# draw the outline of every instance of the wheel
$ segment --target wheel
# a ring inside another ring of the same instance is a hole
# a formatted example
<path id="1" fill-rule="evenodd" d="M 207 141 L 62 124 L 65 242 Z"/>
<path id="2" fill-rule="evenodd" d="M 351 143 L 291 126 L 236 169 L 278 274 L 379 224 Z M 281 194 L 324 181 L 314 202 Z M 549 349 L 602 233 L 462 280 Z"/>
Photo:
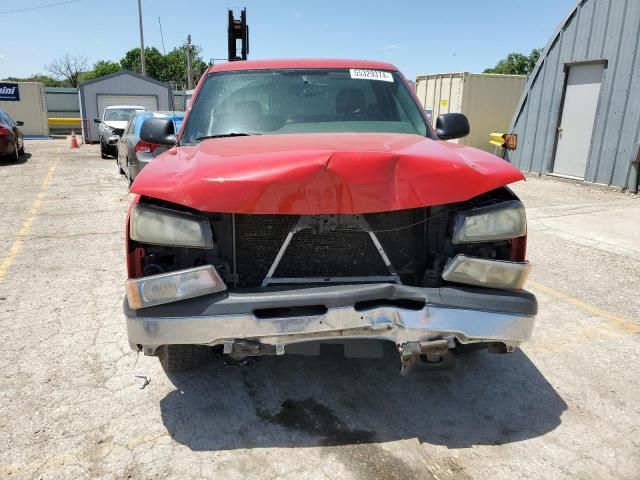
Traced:
<path id="1" fill-rule="evenodd" d="M 19 155 L 23 156 L 24 154 L 25 156 L 24 142 L 21 148 L 20 146 L 19 153 Z"/>
<path id="2" fill-rule="evenodd" d="M 18 143 L 17 140 L 14 146 L 14 153 L 12 157 L 12 160 L 16 161 L 14 162 L 19 162 L 20 158 L 20 150 L 18 146 Z"/>
<path id="3" fill-rule="evenodd" d="M 164 370 L 169 372 L 176 371 L 182 371 L 194 368 L 202 364 L 209 355 L 211 350 L 209 346 L 195 345 L 164 345 L 157 351 L 157 355 Z"/>
<path id="4" fill-rule="evenodd" d="M 104 159 L 108 159 L 109 157 L 106 152 L 106 150 L 104 144 L 101 139 L 100 143 L 101 153 L 101 158 Z"/>

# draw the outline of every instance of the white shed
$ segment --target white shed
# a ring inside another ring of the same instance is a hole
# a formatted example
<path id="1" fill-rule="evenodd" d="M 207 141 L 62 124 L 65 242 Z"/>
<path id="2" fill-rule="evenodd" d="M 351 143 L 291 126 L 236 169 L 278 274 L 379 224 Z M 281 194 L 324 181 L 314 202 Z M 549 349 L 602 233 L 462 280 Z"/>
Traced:
<path id="1" fill-rule="evenodd" d="M 103 111 L 107 106 L 120 105 L 138 105 L 143 106 L 152 111 L 163 110 L 170 110 L 171 98 L 170 85 L 138 74 L 130 71 L 121 71 L 79 84 L 79 95 L 82 123 L 82 131 L 85 142 L 95 142 L 99 141 L 97 125 L 93 123 L 95 118 L 101 118 Z"/>

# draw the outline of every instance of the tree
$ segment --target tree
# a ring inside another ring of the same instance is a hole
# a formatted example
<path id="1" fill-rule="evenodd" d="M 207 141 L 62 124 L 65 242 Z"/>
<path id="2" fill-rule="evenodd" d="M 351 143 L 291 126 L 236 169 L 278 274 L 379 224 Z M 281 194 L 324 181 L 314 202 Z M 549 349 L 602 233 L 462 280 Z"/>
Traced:
<path id="1" fill-rule="evenodd" d="M 163 82 L 171 82 L 176 84 L 180 88 L 186 88 L 187 82 L 187 67 L 186 44 L 175 48 L 167 54 L 163 56 L 155 47 L 145 48 L 145 67 L 147 76 Z M 120 62 L 122 69 L 129 70 L 140 73 L 141 71 L 140 48 L 135 48 L 127 52 Z M 208 66 L 202 59 L 200 53 L 202 49 L 198 46 L 192 46 L 193 50 L 192 55 L 192 64 L 194 72 L 194 79 L 196 82 Z"/>
<path id="2" fill-rule="evenodd" d="M 499 61 L 495 67 L 485 69 L 484 73 L 510 74 L 525 75 L 530 75 L 532 72 L 542 52 L 542 49 L 533 49 L 528 56 L 520 53 L 510 53 L 506 58 Z"/>
<path id="3" fill-rule="evenodd" d="M 45 67 L 48 72 L 52 74 L 54 78 L 62 78 L 66 80 L 71 87 L 77 88 L 82 74 L 87 70 L 88 64 L 88 59 L 85 57 L 65 55 Z"/>
<path id="4" fill-rule="evenodd" d="M 187 46 L 183 45 L 175 48 L 166 55 L 166 69 L 162 81 L 175 83 L 180 88 L 186 88 L 188 75 L 187 68 L 188 64 L 187 59 Z M 192 45 L 192 66 L 194 75 L 194 82 L 197 83 L 200 77 L 209 66 L 202 60 L 200 53 L 202 49 L 198 46 Z"/>
<path id="5" fill-rule="evenodd" d="M 25 78 L 15 77 L 8 77 L 3 80 L 13 82 L 38 82 L 43 83 L 45 87 L 67 87 L 70 85 L 65 81 L 57 80 L 49 76 L 42 74 L 38 73 Z"/>
<path id="6" fill-rule="evenodd" d="M 114 62 L 107 60 L 98 60 L 94 65 L 92 70 L 83 74 L 81 80 L 82 81 L 86 81 L 90 80 L 107 75 L 120 71 L 121 67 L 119 62 Z"/>
<path id="7" fill-rule="evenodd" d="M 162 74 L 166 67 L 166 63 L 165 58 L 157 48 L 153 47 L 147 47 L 145 50 L 145 62 L 146 76 L 159 80 L 161 80 Z M 135 48 L 128 51 L 120 62 L 122 69 L 132 71 L 137 73 L 141 73 L 141 67 L 140 48 Z"/>

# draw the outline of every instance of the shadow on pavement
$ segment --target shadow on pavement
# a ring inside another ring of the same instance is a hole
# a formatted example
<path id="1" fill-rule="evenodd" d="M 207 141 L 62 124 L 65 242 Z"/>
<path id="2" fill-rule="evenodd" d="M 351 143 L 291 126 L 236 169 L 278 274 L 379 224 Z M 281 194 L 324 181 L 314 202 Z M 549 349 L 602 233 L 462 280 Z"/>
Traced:
<path id="1" fill-rule="evenodd" d="M 0 167 L 21 165 L 27 162 L 27 160 L 31 158 L 32 155 L 29 153 L 25 153 L 19 157 L 19 161 L 15 161 L 12 156 L 0 156 Z"/>
<path id="2" fill-rule="evenodd" d="M 177 388 L 161 401 L 162 418 L 169 433 L 177 441 L 197 451 L 268 447 L 301 447 L 347 445 L 417 438 L 421 442 L 456 448 L 485 444 L 505 444 L 543 435 L 559 426 L 561 415 L 567 405 L 522 351 L 503 356 L 480 352 L 461 355 L 458 370 L 399 377 L 400 363 L 396 352 L 389 348 L 382 359 L 350 359 L 324 351 L 320 357 L 285 356 L 281 357 L 262 357 L 245 366 L 225 366 L 221 358 L 214 359 L 205 368 L 169 376 Z"/>

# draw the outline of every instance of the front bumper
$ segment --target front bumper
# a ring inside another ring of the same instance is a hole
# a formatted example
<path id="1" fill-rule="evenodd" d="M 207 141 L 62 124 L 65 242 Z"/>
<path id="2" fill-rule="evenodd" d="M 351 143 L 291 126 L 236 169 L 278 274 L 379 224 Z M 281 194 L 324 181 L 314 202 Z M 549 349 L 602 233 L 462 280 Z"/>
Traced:
<path id="1" fill-rule="evenodd" d="M 126 298 L 124 302 L 129 342 L 132 348 L 153 355 L 159 346 L 170 344 L 232 345 L 241 339 L 275 347 L 278 353 L 286 353 L 286 345 L 304 342 L 316 342 L 325 340 L 368 339 L 389 340 L 399 345 L 445 338 L 455 338 L 461 343 L 495 342 L 504 344 L 509 351 L 530 338 L 537 310 L 536 297 L 527 291 L 507 291 L 471 288 L 421 288 L 390 284 L 357 285 L 291 289 L 283 288 L 257 292 L 215 294 L 165 305 L 136 310 L 130 309 Z M 295 314 L 283 315 L 285 311 Z"/>

